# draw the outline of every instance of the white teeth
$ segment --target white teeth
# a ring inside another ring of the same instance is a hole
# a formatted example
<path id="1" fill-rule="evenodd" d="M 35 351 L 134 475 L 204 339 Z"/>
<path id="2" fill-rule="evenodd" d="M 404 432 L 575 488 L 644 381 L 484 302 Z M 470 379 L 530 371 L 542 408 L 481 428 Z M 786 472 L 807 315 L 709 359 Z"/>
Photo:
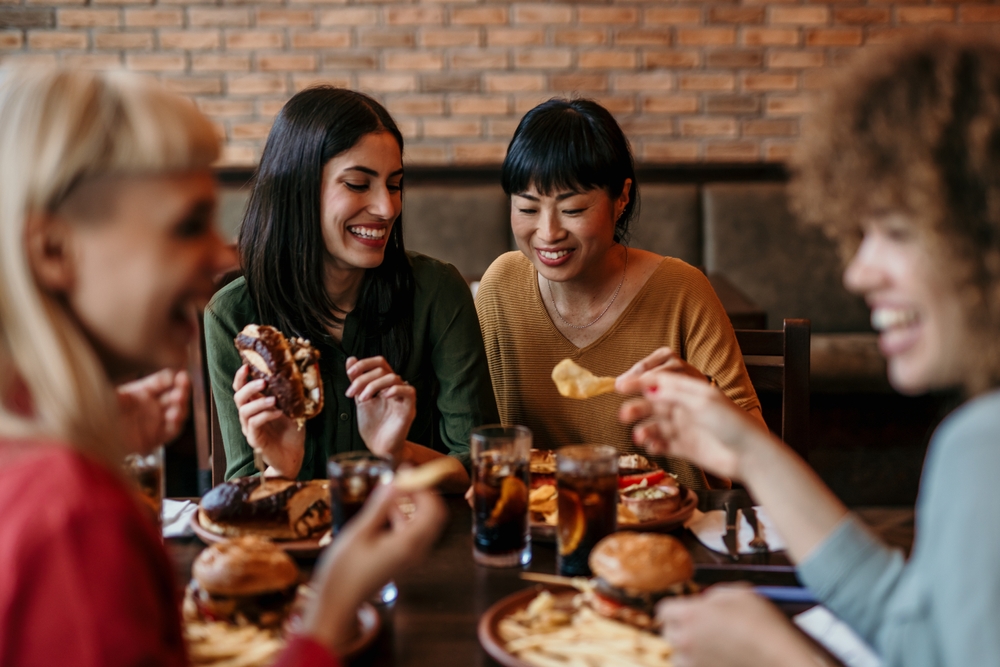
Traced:
<path id="1" fill-rule="evenodd" d="M 568 254 L 569 254 L 570 250 L 561 250 L 554 252 L 539 250 L 539 254 L 545 259 L 554 260 L 561 258 Z"/>
<path id="2" fill-rule="evenodd" d="M 348 231 L 353 234 L 362 238 L 371 239 L 382 239 L 386 234 L 387 229 L 383 228 L 353 227 L 349 227 Z"/>
<path id="3" fill-rule="evenodd" d="M 904 327 L 914 324 L 919 320 L 919 316 L 917 312 L 911 309 L 880 307 L 872 310 L 870 321 L 873 328 L 877 331 L 884 331 L 890 329 Z"/>

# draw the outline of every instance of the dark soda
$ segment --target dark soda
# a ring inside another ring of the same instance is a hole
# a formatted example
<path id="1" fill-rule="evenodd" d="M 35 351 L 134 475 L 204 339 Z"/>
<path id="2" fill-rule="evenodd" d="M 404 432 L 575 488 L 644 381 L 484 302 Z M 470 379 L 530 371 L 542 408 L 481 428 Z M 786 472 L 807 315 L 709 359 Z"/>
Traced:
<path id="1" fill-rule="evenodd" d="M 502 462 L 490 452 L 484 452 L 474 466 L 473 502 L 474 520 L 474 548 L 480 553 L 492 556 L 520 553 L 527 546 L 528 526 L 528 504 L 529 462 Z"/>
<path id="2" fill-rule="evenodd" d="M 617 473 L 578 475 L 557 470 L 559 561 L 559 573 L 564 576 L 587 576 L 591 574 L 588 562 L 590 552 L 599 541 L 617 529 L 618 479 Z"/>

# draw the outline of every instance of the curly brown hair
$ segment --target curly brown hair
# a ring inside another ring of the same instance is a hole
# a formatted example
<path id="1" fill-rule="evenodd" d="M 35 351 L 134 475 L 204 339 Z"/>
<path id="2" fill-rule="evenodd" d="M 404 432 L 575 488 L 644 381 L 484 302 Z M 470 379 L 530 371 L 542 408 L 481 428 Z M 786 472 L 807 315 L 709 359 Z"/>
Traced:
<path id="1" fill-rule="evenodd" d="M 976 360 L 968 359 L 966 390 L 973 394 L 1000 385 L 1000 45 L 952 33 L 938 33 L 866 55 L 848 70 L 804 135 L 792 168 L 794 175 L 790 189 L 793 208 L 803 221 L 821 226 L 840 244 L 846 258 L 852 255 L 861 239 L 864 219 L 890 212 L 902 212 L 931 244 L 938 272 L 952 283 L 964 304 L 968 334 L 975 339 Z"/>

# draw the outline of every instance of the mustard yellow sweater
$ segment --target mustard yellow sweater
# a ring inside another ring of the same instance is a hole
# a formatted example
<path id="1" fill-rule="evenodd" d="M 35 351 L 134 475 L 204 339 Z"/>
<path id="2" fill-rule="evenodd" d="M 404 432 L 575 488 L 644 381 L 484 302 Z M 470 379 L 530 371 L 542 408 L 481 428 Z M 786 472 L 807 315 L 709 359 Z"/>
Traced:
<path id="1" fill-rule="evenodd" d="M 611 444 L 624 453 L 641 451 L 632 444 L 631 427 L 618 421 L 617 414 L 624 397 L 613 393 L 582 401 L 560 396 L 549 374 L 560 360 L 568 357 L 599 376 L 617 376 L 662 345 L 670 347 L 691 364 L 716 380 L 721 389 L 737 404 L 760 418 L 760 405 L 749 378 L 730 321 L 705 275 L 697 269 L 675 258 L 665 258 L 610 329 L 596 341 L 584 348 L 578 348 L 560 333 L 548 315 L 539 292 L 537 274 L 527 257 L 517 251 L 504 254 L 489 267 L 480 284 L 476 304 L 484 339 L 493 387 L 502 423 L 526 425 L 533 431 L 535 448 L 552 449 L 575 443 Z M 666 469 L 678 475 L 680 482 L 696 489 L 705 487 L 705 477 L 699 468 L 680 459 L 659 460 Z"/>

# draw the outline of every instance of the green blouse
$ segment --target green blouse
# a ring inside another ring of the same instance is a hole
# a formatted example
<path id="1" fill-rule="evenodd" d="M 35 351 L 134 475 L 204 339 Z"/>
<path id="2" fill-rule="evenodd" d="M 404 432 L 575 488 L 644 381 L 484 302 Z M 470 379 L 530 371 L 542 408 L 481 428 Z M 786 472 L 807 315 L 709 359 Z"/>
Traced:
<path id="1" fill-rule="evenodd" d="M 417 390 L 417 411 L 407 439 L 455 457 L 469 467 L 469 431 L 478 425 L 500 422 L 473 298 L 463 278 L 453 266 L 417 253 L 408 253 L 415 275 L 413 351 L 405 369 L 393 369 Z M 205 309 L 206 352 L 212 389 L 219 417 L 227 459 L 226 479 L 254 474 L 253 453 L 241 430 L 232 387 L 233 379 L 242 362 L 232 340 L 246 324 L 261 323 L 243 277 L 220 289 Z M 305 455 L 298 479 L 325 478 L 327 458 L 336 453 L 367 450 L 357 428 L 354 400 L 344 396 L 349 384 L 345 368 L 348 356 L 358 356 L 362 334 L 359 330 L 359 316 L 354 311 L 346 316 L 341 344 L 313 342 L 321 353 L 320 367 L 324 386 L 324 407 L 320 415 L 306 422 Z"/>

